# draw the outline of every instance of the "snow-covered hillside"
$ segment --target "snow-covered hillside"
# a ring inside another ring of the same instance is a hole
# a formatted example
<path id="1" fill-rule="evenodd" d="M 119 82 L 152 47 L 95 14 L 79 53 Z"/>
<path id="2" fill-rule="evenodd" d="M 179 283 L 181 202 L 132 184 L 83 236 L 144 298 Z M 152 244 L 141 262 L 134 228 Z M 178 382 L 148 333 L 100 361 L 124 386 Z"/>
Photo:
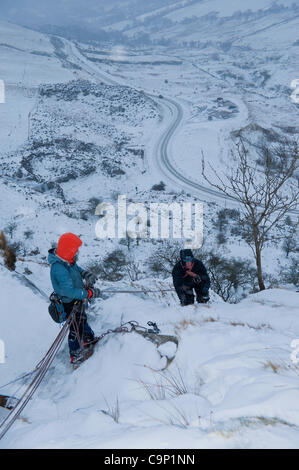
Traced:
<path id="1" fill-rule="evenodd" d="M 144 121 L 157 118 L 154 104 L 144 96 L 129 88 L 93 84 L 87 81 L 76 80 L 65 84 L 44 85 L 40 87 L 35 108 L 31 113 L 30 120 L 30 133 L 28 142 L 14 153 L 2 158 L 1 167 L 2 175 L 17 179 L 31 180 L 40 183 L 56 182 L 61 183 L 92 174 L 94 178 L 101 179 L 101 175 L 107 176 L 111 178 L 124 175 L 137 167 L 140 174 L 144 169 L 144 151 L 136 138 L 137 116 L 140 124 Z M 140 157 L 138 162 L 136 155 Z"/>
<path id="2" fill-rule="evenodd" d="M 230 158 L 232 134 L 241 132 L 250 144 L 253 157 L 258 144 L 295 136 L 298 110 L 290 98 L 289 82 L 298 70 L 294 31 L 286 35 L 279 29 L 289 27 L 282 22 L 274 31 L 287 39 L 278 49 L 270 44 L 257 52 L 253 43 L 259 44 L 249 24 L 248 49 L 238 45 L 222 48 L 222 42 L 211 42 L 204 47 L 132 49 L 72 43 L 61 38 L 39 34 L 30 30 L 2 22 L 2 41 L 0 50 L 9 66 L 3 75 L 6 86 L 6 103 L 1 104 L 0 129 L 3 144 L 0 151 L 1 184 L 0 199 L 2 203 L 1 227 L 9 233 L 10 242 L 19 244 L 19 255 L 26 258 L 18 268 L 29 270 L 36 282 L 40 276 L 40 266 L 31 262 L 33 252 L 35 261 L 43 262 L 49 248 L 65 230 L 81 234 L 91 248 L 84 261 L 89 263 L 114 249 L 121 248 L 118 240 L 97 241 L 94 236 L 96 203 L 104 201 L 115 203 L 118 194 L 126 194 L 128 200 L 149 204 L 153 202 L 204 202 L 204 239 L 209 248 L 220 249 L 220 253 L 251 260 L 251 251 L 237 233 L 229 235 L 223 251 L 217 240 L 217 220 L 220 209 L 227 203 L 224 198 L 212 198 L 201 175 L 201 156 L 203 151 L 206 158 L 220 169 L 225 169 Z M 265 268 L 273 285 L 281 284 L 281 268 L 289 264 L 279 247 L 270 245 L 266 247 Z M 198 191 L 169 174 L 161 161 L 161 152 L 177 114 L 180 122 L 167 146 L 168 158 L 177 171 L 189 181 L 202 185 L 203 190 Z M 139 263 L 145 277 L 150 274 L 146 264 L 163 242 L 146 239 L 129 254 Z M 159 191 L 153 189 L 162 180 L 164 184 Z M 289 51 L 295 55 L 288 61 Z M 54 216 L 56 224 L 48 224 Z M 226 34 L 221 28 L 224 42 Z"/>
<path id="3" fill-rule="evenodd" d="M 129 320 L 136 320 L 143 326 L 150 320 L 157 322 L 163 334 L 175 334 L 179 339 L 177 354 L 167 369 L 154 344 L 135 333 L 110 334 L 98 344 L 93 356 L 74 372 L 68 362 L 68 352 L 65 344 L 33 399 L 0 444 L 1 448 L 234 448 L 297 448 L 299 435 L 298 386 L 298 367 L 290 360 L 292 340 L 299 338 L 298 294 L 287 290 L 274 289 L 251 296 L 237 305 L 228 305 L 213 296 L 213 305 L 178 307 L 172 295 L 163 296 L 118 294 L 94 303 L 90 313 L 91 325 L 98 334 Z M 6 363 L 0 366 L 0 386 L 33 369 L 46 351 L 59 329 L 52 321 L 47 312 L 47 304 L 1 268 L 1 296 L 7 316 L 2 319 L 1 335 L 6 345 Z M 20 381 L 0 389 L 2 393 L 19 396 L 24 389 L 24 382 Z M 8 412 L 2 408 L 0 415 L 2 420 Z"/>
<path id="4" fill-rule="evenodd" d="M 86 0 L 83 9 L 80 0 L 75 0 L 71 2 L 64 0 L 53 0 L 50 4 L 41 3 L 37 0 L 14 0 L 15 8 L 12 9 L 10 0 L 2 0 L 1 15 L 3 19 L 33 27 L 49 29 L 54 26 L 59 28 L 63 31 L 76 34 L 76 26 L 81 34 L 85 32 L 86 37 L 94 37 L 104 29 L 108 31 L 121 31 L 131 36 L 141 32 L 166 37 L 170 34 L 173 38 L 175 30 L 177 38 L 190 35 L 190 29 L 195 30 L 199 22 L 201 26 L 201 20 L 207 21 L 212 20 L 212 25 L 218 20 L 241 19 L 243 14 L 245 19 L 252 19 L 286 11 L 296 12 L 297 2 L 293 0 L 282 0 L 278 2 L 271 0 L 253 0 L 249 3 L 239 0 L 154 0 L 147 2 L 136 0 L 113 0 L 108 3 L 104 0 Z"/>

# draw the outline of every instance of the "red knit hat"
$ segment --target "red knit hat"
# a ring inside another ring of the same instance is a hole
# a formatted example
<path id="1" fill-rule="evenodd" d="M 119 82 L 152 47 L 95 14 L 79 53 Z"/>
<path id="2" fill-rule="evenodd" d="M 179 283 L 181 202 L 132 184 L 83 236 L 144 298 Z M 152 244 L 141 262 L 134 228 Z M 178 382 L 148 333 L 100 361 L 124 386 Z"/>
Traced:
<path id="1" fill-rule="evenodd" d="M 74 234 L 70 233 L 64 233 L 59 239 L 56 251 L 56 254 L 61 258 L 71 263 L 74 261 L 74 257 L 78 250 L 82 244 L 82 242 L 80 238 Z"/>

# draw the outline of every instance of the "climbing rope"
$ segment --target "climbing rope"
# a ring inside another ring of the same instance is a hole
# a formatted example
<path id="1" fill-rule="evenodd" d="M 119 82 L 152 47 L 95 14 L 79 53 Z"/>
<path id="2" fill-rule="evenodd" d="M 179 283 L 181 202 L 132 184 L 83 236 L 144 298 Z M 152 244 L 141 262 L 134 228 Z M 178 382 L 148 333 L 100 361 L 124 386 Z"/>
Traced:
<path id="1" fill-rule="evenodd" d="M 15 383 L 32 375 L 37 371 L 37 367 L 35 367 L 32 371 L 24 374 L 9 382 L 5 384 L 0 386 L 0 389 L 4 388 Z"/>
<path id="2" fill-rule="evenodd" d="M 0 425 L 0 440 L 2 439 L 19 416 L 34 394 L 49 369 L 61 346 L 68 332 L 71 325 L 73 324 L 78 337 L 79 343 L 81 347 L 81 340 L 75 316 L 78 311 L 78 304 L 75 305 L 71 314 L 64 324 L 56 338 L 44 357 L 36 366 L 34 370 L 8 383 L 7 385 L 14 383 L 26 377 L 31 376 L 36 372 L 36 374 L 22 395 L 8 415 L 2 422 Z M 134 330 L 139 323 L 131 321 L 133 322 L 128 322 L 120 327 L 108 330 L 98 338 L 101 339 L 109 333 L 124 332 L 128 332 Z M 80 320 L 83 312 L 82 302 L 80 308 Z M 131 330 L 127 327 L 127 323 L 131 325 Z"/>
<path id="3" fill-rule="evenodd" d="M 174 288 L 171 288 L 167 289 L 149 290 L 146 289 L 137 291 L 127 290 L 102 290 L 99 292 L 104 293 L 132 293 L 130 294 L 141 293 L 143 294 L 148 293 L 160 293 L 165 292 L 172 291 L 176 290 Z"/>
<path id="4" fill-rule="evenodd" d="M 144 328 L 146 331 L 146 328 L 139 325 L 137 321 L 132 320 L 122 324 L 121 326 L 114 329 L 109 329 L 105 332 L 101 334 L 101 335 L 97 337 L 97 341 L 99 341 L 107 335 L 113 333 L 123 333 L 121 332 L 129 333 L 136 330 L 137 327 Z M 130 325 L 131 328 L 129 330 L 129 327 L 125 325 Z"/>
<path id="5" fill-rule="evenodd" d="M 73 310 L 68 318 L 65 322 L 53 343 L 44 357 L 36 366 L 32 371 L 8 383 L 7 385 L 14 383 L 24 378 L 30 377 L 35 373 L 34 377 L 20 398 L 7 416 L 0 425 L 0 440 L 2 439 L 20 415 L 36 391 L 50 367 L 58 352 L 72 324 L 81 349 L 84 352 L 83 343 L 75 316 L 78 311 L 78 304 L 75 304 Z M 141 326 L 135 321 L 129 321 L 117 328 L 108 330 L 97 338 L 97 342 L 107 335 L 111 333 L 129 332 L 141 330 L 145 333 L 148 331 L 147 328 Z M 139 293 L 143 294 L 148 293 L 162 293 L 168 291 L 174 291 L 173 287 L 172 289 L 144 290 L 135 291 L 129 290 L 103 290 L 102 293 L 126 293 L 135 294 Z M 16 272 L 16 274 L 23 277 L 31 287 L 36 289 L 43 297 L 47 297 L 45 293 L 23 275 Z M 81 322 L 84 310 L 84 304 L 80 301 L 80 315 L 79 322 Z"/>
<path id="6" fill-rule="evenodd" d="M 75 308 L 75 310 L 73 320 L 70 326 L 72 325 L 79 345 L 82 354 L 84 355 L 84 345 L 83 336 L 84 330 L 83 315 L 85 314 L 84 309 L 85 304 L 82 300 Z M 79 319 L 76 318 L 76 315 L 79 311 L 78 309 L 78 305 L 80 305 L 80 313 Z M 82 330 L 80 335 L 80 329 Z"/>
<path id="7" fill-rule="evenodd" d="M 43 379 L 60 348 L 67 334 L 74 317 L 73 318 L 73 311 L 61 329 L 58 335 L 42 360 L 37 365 L 32 373 L 36 370 L 36 374 L 13 409 L 10 412 L 0 425 L 0 440 L 2 439 L 19 416 L 34 394 Z"/>
<path id="8" fill-rule="evenodd" d="M 13 407 L 10 412 L 0 425 L 0 440 L 2 439 L 20 415 L 36 391 L 50 367 L 60 348 L 72 324 L 73 325 L 79 340 L 80 338 L 78 326 L 76 320 L 76 314 L 80 307 L 80 320 L 84 309 L 84 304 L 81 302 L 75 305 L 70 315 L 62 327 L 58 335 L 42 360 L 37 365 L 33 371 L 23 375 L 10 383 L 14 383 L 24 378 L 33 375 L 35 371 L 36 374 L 20 398 Z M 107 335 L 113 333 L 129 333 L 134 332 L 138 333 L 154 342 L 157 346 L 168 341 L 173 341 L 178 347 L 178 341 L 176 337 L 161 335 L 158 334 L 160 331 L 155 323 L 147 322 L 154 329 L 149 329 L 140 325 L 137 321 L 131 320 L 114 329 L 109 329 L 96 338 L 97 343 Z M 170 360 L 167 365 L 172 361 Z"/>

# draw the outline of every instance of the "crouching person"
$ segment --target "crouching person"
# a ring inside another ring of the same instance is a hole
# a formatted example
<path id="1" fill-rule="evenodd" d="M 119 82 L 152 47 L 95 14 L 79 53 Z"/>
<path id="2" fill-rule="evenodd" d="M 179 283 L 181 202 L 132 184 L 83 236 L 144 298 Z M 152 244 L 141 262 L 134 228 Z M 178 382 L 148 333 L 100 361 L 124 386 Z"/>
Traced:
<path id="1" fill-rule="evenodd" d="M 204 303 L 208 302 L 209 298 L 210 279 L 204 264 L 199 260 L 194 257 L 192 251 L 189 249 L 180 250 L 180 260 L 174 267 L 172 273 L 174 286 L 182 306 L 185 306 L 194 303 L 194 292 L 195 292 L 197 303 Z"/>
<path id="2" fill-rule="evenodd" d="M 82 354 L 82 347 L 88 347 L 88 344 L 94 340 L 94 332 L 88 324 L 85 309 L 85 304 L 84 299 L 89 299 L 98 297 L 100 293 L 99 289 L 92 287 L 85 287 L 83 280 L 86 281 L 87 286 L 93 286 L 96 280 L 96 276 L 89 272 L 84 270 L 77 264 L 79 248 L 82 244 L 81 239 L 72 233 L 65 233 L 60 238 L 56 249 L 49 249 L 48 260 L 51 267 L 50 275 L 53 288 L 58 299 L 62 302 L 66 317 L 67 319 L 75 307 L 74 319 L 70 326 L 68 341 L 71 363 L 75 363 Z"/>

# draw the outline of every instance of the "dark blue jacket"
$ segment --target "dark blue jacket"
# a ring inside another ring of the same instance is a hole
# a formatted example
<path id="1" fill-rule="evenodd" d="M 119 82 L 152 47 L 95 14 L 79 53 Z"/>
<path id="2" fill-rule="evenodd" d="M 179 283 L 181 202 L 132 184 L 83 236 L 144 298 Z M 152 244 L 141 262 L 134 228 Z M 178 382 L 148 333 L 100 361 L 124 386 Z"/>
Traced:
<path id="1" fill-rule="evenodd" d="M 193 286 L 193 277 L 186 275 L 186 269 L 179 260 L 179 262 L 177 262 L 172 271 L 173 281 L 174 286 L 178 294 L 180 294 L 182 285 Z M 206 269 L 203 263 L 199 260 L 195 258 L 194 263 L 192 270 L 195 273 L 199 275 L 201 279 L 200 288 L 208 290 L 210 287 L 210 279 Z"/>
<path id="2" fill-rule="evenodd" d="M 55 249 L 50 249 L 48 256 L 48 261 L 51 266 L 51 271 L 50 273 L 52 285 L 54 290 L 61 299 L 63 303 L 70 303 L 73 299 L 81 300 L 88 297 L 88 291 L 84 287 L 82 276 L 83 269 L 75 263 L 71 264 L 58 257 L 55 253 Z"/>

